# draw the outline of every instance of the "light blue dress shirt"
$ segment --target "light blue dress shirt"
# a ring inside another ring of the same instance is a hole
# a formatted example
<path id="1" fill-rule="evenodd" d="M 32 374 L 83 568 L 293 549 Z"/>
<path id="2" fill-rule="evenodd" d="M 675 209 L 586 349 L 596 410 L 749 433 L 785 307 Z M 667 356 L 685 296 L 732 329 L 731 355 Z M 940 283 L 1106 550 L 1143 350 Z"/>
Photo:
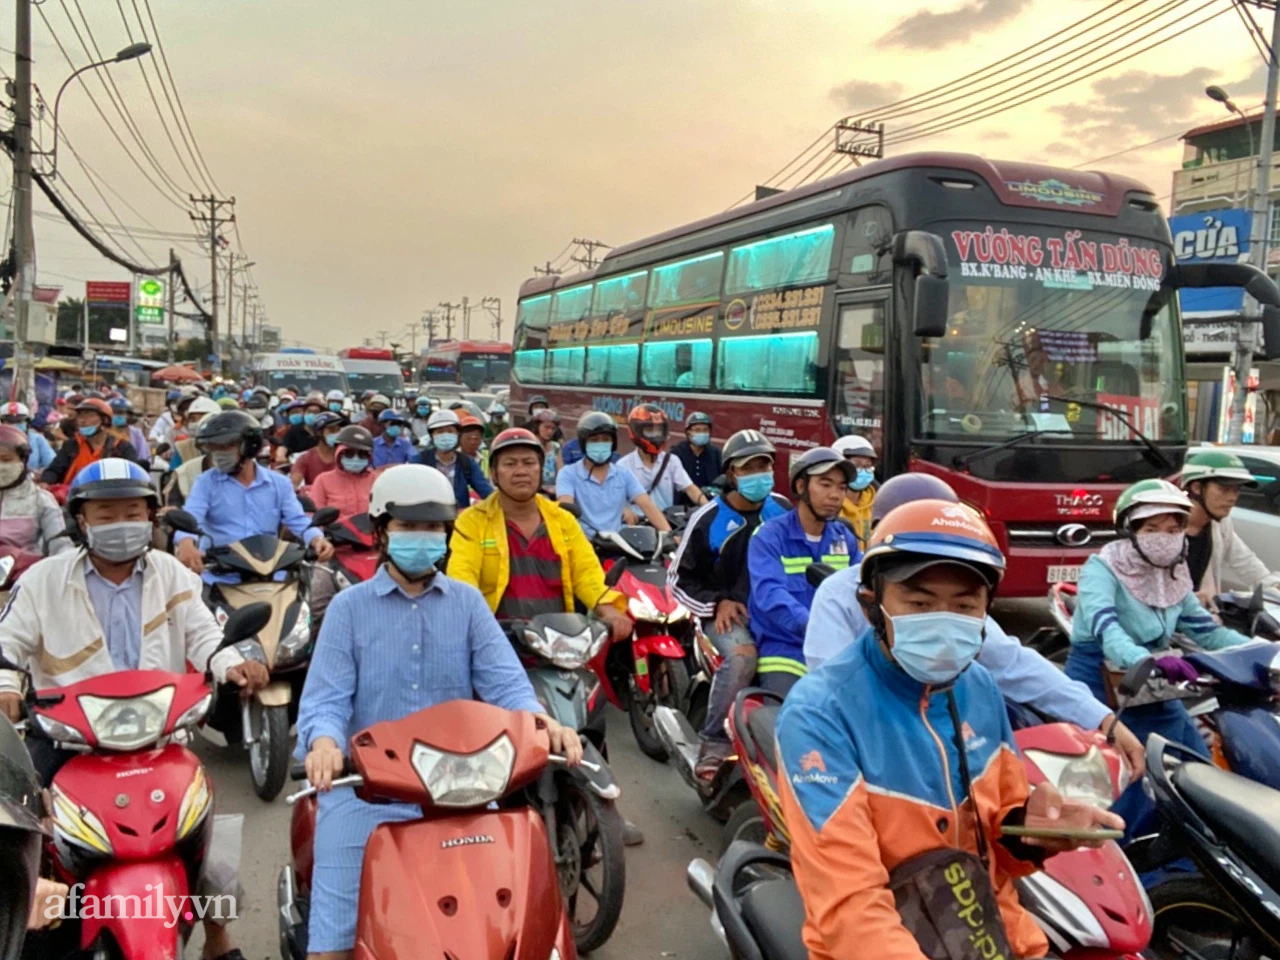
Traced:
<path id="1" fill-rule="evenodd" d="M 1097 729 L 1111 711 L 1097 700 L 1085 684 L 1072 680 L 1046 659 L 1007 635 L 993 618 L 987 617 L 984 643 L 977 660 L 990 672 L 1002 694 L 1009 700 L 1030 706 L 1044 714 L 1089 729 Z M 870 625 L 857 598 L 857 590 L 860 583 L 860 563 L 829 576 L 817 590 L 810 612 L 804 645 L 804 656 L 810 671 L 832 658 L 864 633 Z"/>
<path id="2" fill-rule="evenodd" d="M 592 464 L 585 459 L 561 469 L 556 480 L 556 496 L 572 496 L 581 511 L 580 524 L 589 539 L 599 532 L 611 532 L 619 530 L 623 524 L 622 515 L 624 509 L 645 492 L 639 481 L 630 471 L 611 463 L 603 482 L 590 475 Z"/>
<path id="3" fill-rule="evenodd" d="M 55 454 L 48 440 L 38 430 L 28 429 L 28 439 L 30 450 L 28 461 L 28 468 L 38 474 L 52 464 Z"/>
<path id="4" fill-rule="evenodd" d="M 136 561 L 132 574 L 119 586 L 100 575 L 87 556 L 84 561 L 86 587 L 97 618 L 105 633 L 105 642 L 112 661 L 117 670 L 132 670 L 138 668 L 142 636 L 142 601 L 144 560 Z"/>

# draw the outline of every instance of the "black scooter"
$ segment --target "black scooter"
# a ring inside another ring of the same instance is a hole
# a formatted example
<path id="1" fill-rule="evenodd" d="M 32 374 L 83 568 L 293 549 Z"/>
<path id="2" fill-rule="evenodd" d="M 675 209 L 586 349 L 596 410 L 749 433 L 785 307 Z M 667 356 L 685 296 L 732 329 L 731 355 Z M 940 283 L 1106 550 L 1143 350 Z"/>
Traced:
<path id="1" fill-rule="evenodd" d="M 689 864 L 686 874 L 689 887 L 712 912 L 712 926 L 735 960 L 807 960 L 809 955 L 801 936 L 805 915 L 804 904 L 794 880 L 788 856 L 748 841 L 735 841 L 727 849 L 714 869 L 703 859 L 696 859 Z"/>

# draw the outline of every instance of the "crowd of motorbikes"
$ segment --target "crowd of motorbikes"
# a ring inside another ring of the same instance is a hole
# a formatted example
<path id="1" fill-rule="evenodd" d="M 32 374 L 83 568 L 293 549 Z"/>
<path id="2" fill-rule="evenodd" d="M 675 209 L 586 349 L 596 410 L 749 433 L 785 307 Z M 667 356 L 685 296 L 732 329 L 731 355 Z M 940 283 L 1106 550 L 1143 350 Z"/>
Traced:
<path id="1" fill-rule="evenodd" d="M 789 867 L 789 837 L 778 798 L 775 726 L 781 699 L 755 687 L 740 692 L 726 722 L 733 754 L 711 781 L 694 776 L 698 737 L 719 655 L 666 583 L 673 536 L 638 525 L 594 538 L 610 586 L 622 593 L 636 628 L 627 642 L 611 642 L 607 626 L 581 613 L 551 614 L 503 624 L 548 714 L 584 735 L 585 762 L 572 768 L 560 763 L 532 718 L 478 703 L 450 702 L 356 734 L 343 780 L 365 800 L 420 803 L 422 818 L 378 827 L 365 850 L 358 938 L 377 956 L 416 956 L 427 941 L 443 956 L 503 955 L 502 944 L 521 944 L 520 956 L 569 958 L 604 945 L 619 921 L 627 878 L 618 787 L 608 765 L 605 704 L 625 710 L 639 748 L 655 761 L 671 763 L 725 830 L 718 863 L 690 862 L 686 877 L 733 958 L 803 958 L 803 907 Z M 50 784 L 49 861 L 57 877 L 99 897 L 137 896 L 159 887 L 181 899 L 195 892 L 212 831 L 213 785 L 188 745 L 194 733 L 246 749 L 254 791 L 267 802 L 305 772 L 290 762 L 290 733 L 319 624 L 309 608 L 308 585 L 315 558 L 297 542 L 264 534 L 206 552 L 207 570 L 237 575 L 238 583 L 215 583 L 206 594 L 228 643 L 270 668 L 272 683 L 245 701 L 206 675 L 132 670 L 29 696 L 29 728 L 78 752 Z M 1115 685 L 1119 708 L 1174 697 L 1187 701 L 1211 748 L 1213 764 L 1157 737 L 1149 743 L 1143 787 L 1155 801 L 1161 830 L 1130 842 L 1058 854 L 1018 884 L 1021 898 L 1060 955 L 1085 960 L 1156 955 L 1245 960 L 1280 953 L 1280 647 L 1280 594 L 1260 589 L 1215 599 L 1222 621 L 1259 639 L 1220 653 L 1187 652 L 1200 681 L 1170 685 L 1141 662 Z M 1061 723 L 1024 723 L 1015 732 L 1030 783 L 1053 782 L 1065 796 L 1109 807 L 1132 777 L 1106 734 Z M 304 958 L 316 805 L 312 788 L 292 795 L 291 857 L 278 876 L 277 899 L 282 957 Z M 92 958 L 176 956 L 195 922 L 187 917 L 171 928 L 156 921 L 87 920 L 62 925 L 68 949 Z M 368 516 L 339 519 L 335 510 L 311 511 L 337 549 L 330 566 L 340 588 L 373 576 L 379 559 Z M 1074 609 L 1073 588 L 1059 584 L 1049 596 L 1058 627 L 1031 640 L 1051 658 L 1063 648 Z M 194 517 L 175 509 L 163 515 L 169 530 L 199 533 Z M 18 558 L 3 557 L 0 573 L 7 588 L 21 572 Z M 832 570 L 816 563 L 807 572 L 816 585 Z M 675 508 L 667 513 L 677 536 L 686 516 Z"/>

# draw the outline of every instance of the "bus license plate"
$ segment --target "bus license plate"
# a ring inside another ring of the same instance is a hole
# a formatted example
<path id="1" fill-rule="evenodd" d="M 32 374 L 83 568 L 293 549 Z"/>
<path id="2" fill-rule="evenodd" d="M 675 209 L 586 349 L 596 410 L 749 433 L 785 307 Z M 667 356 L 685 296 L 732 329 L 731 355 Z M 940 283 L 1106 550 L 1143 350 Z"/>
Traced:
<path id="1" fill-rule="evenodd" d="M 1078 581 L 1080 570 L 1082 569 L 1080 565 L 1053 565 L 1048 567 L 1046 582 L 1051 584 L 1058 583 L 1074 583 Z"/>

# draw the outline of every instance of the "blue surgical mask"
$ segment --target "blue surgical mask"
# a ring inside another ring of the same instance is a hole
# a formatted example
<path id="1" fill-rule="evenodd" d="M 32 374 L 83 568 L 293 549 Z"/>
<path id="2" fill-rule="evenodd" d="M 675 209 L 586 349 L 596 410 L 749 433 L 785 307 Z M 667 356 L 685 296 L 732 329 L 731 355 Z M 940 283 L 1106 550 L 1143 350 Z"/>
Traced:
<path id="1" fill-rule="evenodd" d="M 394 438 L 399 436 L 402 428 L 398 425 L 390 425 L 386 428 L 385 432 L 389 437 Z"/>
<path id="2" fill-rule="evenodd" d="M 314 424 L 318 416 L 318 413 L 305 413 L 303 419 L 304 425 L 310 426 Z"/>
<path id="3" fill-rule="evenodd" d="M 736 483 L 738 493 L 750 502 L 757 503 L 763 502 L 772 492 L 774 484 L 774 471 L 770 470 L 762 473 L 738 476 Z"/>
<path id="4" fill-rule="evenodd" d="M 447 551 L 447 537 L 444 532 L 428 531 L 393 531 L 388 534 L 388 553 L 391 560 L 401 572 L 410 577 L 418 577 L 431 571 Z"/>
<path id="5" fill-rule="evenodd" d="M 334 434 L 329 434 L 325 436 L 325 440 L 328 446 L 333 447 L 337 445 L 338 436 L 335 432 Z"/>
<path id="6" fill-rule="evenodd" d="M 698 432 L 696 433 L 690 433 L 688 437 L 692 445 L 700 447 L 705 446 L 710 442 L 710 432 Z"/>
<path id="7" fill-rule="evenodd" d="M 28 424 L 25 422 L 17 422 L 19 423 L 11 424 L 24 433 L 28 433 Z"/>
<path id="8" fill-rule="evenodd" d="M 78 427 L 78 431 L 82 436 L 91 437 L 96 434 L 99 428 L 97 424 L 90 426 L 82 426 Z"/>
<path id="9" fill-rule="evenodd" d="M 613 451 L 613 444 L 609 441 L 595 441 L 586 443 L 584 450 L 584 454 L 586 458 L 596 464 L 601 465 L 610 461 Z"/>
<path id="10" fill-rule="evenodd" d="M 291 425 L 299 425 L 303 423 L 303 414 L 290 414 L 288 418 Z"/>
<path id="11" fill-rule="evenodd" d="M 116 427 L 124 427 L 127 423 L 127 417 L 124 415 L 117 415 L 112 416 L 112 424 Z"/>
<path id="12" fill-rule="evenodd" d="M 343 404 L 340 402 L 332 402 L 328 405 L 330 411 L 340 413 L 343 411 Z"/>
<path id="13" fill-rule="evenodd" d="M 430 416 L 431 408 L 429 404 L 418 404 L 416 409 L 419 416 L 424 418 Z"/>
<path id="14" fill-rule="evenodd" d="M 448 452 L 456 448 L 458 441 L 458 437 L 456 434 L 442 433 L 432 438 L 434 447 L 438 450 Z"/>
<path id="15" fill-rule="evenodd" d="M 369 458 L 362 456 L 342 456 L 340 460 L 341 465 L 344 470 L 350 473 L 357 474 L 363 472 L 370 464 Z"/>
<path id="16" fill-rule="evenodd" d="M 850 489 L 854 491 L 861 491 L 870 486 L 874 479 L 874 471 L 869 468 L 858 468 L 855 479 L 850 485 Z"/>
<path id="17" fill-rule="evenodd" d="M 892 656 L 907 674 L 921 683 L 934 685 L 952 682 L 974 661 L 982 647 L 985 629 L 985 619 L 952 612 L 943 611 L 891 617 L 893 632 Z"/>

